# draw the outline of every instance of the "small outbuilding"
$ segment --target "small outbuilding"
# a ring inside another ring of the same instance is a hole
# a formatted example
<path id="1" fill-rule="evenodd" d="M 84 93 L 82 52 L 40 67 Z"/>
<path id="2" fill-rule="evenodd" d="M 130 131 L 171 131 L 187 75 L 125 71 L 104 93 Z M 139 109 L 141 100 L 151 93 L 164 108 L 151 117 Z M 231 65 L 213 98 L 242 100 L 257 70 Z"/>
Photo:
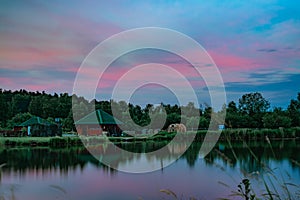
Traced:
<path id="1" fill-rule="evenodd" d="M 118 125 L 123 124 L 121 121 L 115 118 L 106 112 L 100 109 L 94 111 L 86 116 L 75 122 L 76 130 L 77 128 L 77 133 L 80 135 L 100 135 L 105 134 L 109 136 L 116 136 L 121 135 L 122 131 Z"/>
<path id="2" fill-rule="evenodd" d="M 18 129 L 23 130 L 21 129 L 26 128 L 27 135 L 30 136 L 60 136 L 62 135 L 62 131 L 60 126 L 45 119 L 35 116 L 32 117 L 26 121 L 16 126 L 14 129 Z"/>

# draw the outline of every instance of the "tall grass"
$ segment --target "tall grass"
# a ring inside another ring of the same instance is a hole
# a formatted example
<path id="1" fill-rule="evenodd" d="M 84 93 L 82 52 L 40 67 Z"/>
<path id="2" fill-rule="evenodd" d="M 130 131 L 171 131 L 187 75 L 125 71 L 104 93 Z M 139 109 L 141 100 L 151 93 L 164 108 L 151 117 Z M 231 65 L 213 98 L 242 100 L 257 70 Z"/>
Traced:
<path id="1" fill-rule="evenodd" d="M 3 194 L 0 195 L 0 200 L 16 200 L 15 191 L 15 187 L 12 185 L 10 188 L 10 196 L 8 196 L 8 197 Z"/>
<path id="2" fill-rule="evenodd" d="M 231 199 L 234 197 L 243 200 L 254 200 L 258 199 L 267 200 L 289 200 L 300 199 L 300 184 L 292 182 L 292 177 L 288 178 L 284 178 L 282 169 L 272 169 L 265 163 L 259 160 L 258 156 L 248 145 L 247 141 L 254 138 L 264 140 L 266 145 L 268 146 L 275 159 L 277 157 L 273 149 L 272 143 L 272 139 L 278 138 L 295 137 L 299 137 L 300 130 L 299 128 L 289 129 L 288 133 L 284 129 L 273 130 L 269 129 L 259 130 L 249 130 L 245 129 L 225 131 L 222 135 L 222 140 L 226 141 L 232 153 L 232 156 L 227 155 L 216 148 L 213 150 L 227 163 L 232 163 L 232 158 L 238 160 L 238 152 L 235 151 L 231 143 L 232 140 L 238 140 L 243 142 L 243 146 L 247 149 L 249 154 L 260 166 L 265 173 L 263 174 L 259 172 L 244 172 L 235 188 L 232 188 L 227 184 L 221 181 L 218 181 L 221 187 L 226 187 L 232 190 L 228 196 L 221 197 L 218 199 L 227 200 Z M 166 189 L 159 191 L 173 199 L 196 199 L 196 198 L 187 196 L 187 197 L 182 196 L 179 198 L 176 192 Z M 258 190 L 251 187 L 252 176 L 255 174 L 262 184 L 262 190 L 256 191 Z M 219 164 L 206 158 L 205 159 L 209 162 L 226 173 L 225 169 Z M 289 160 L 293 163 L 300 166 L 299 162 L 295 160 Z"/>
<path id="3" fill-rule="evenodd" d="M 264 163 L 259 160 L 258 158 L 245 141 L 243 141 L 244 145 L 249 151 L 250 155 L 259 163 L 262 168 L 266 173 L 266 178 L 264 175 L 260 176 L 261 179 L 263 183 L 264 189 L 265 192 L 261 194 L 262 195 L 258 198 L 256 192 L 252 191 L 254 192 L 249 196 L 250 195 L 245 195 L 245 192 L 241 191 L 241 184 L 238 185 L 238 191 L 233 193 L 235 193 L 239 194 L 246 200 L 251 199 L 267 199 L 271 200 L 275 199 L 284 200 L 289 199 L 287 200 L 297 199 L 296 196 L 297 196 L 297 192 L 293 194 L 290 190 L 289 187 L 295 187 L 299 192 L 300 190 L 300 185 L 294 184 L 296 183 L 287 182 L 284 178 L 281 170 L 279 169 L 270 169 L 270 167 Z M 272 153 L 274 158 L 276 159 L 276 155 L 274 152 L 271 141 L 269 138 L 268 134 L 264 133 L 266 143 L 269 147 Z M 245 182 L 242 183 L 245 185 L 245 189 L 249 183 L 250 185 L 250 180 L 246 178 L 242 181 L 247 180 L 245 184 Z M 275 170 L 279 170 L 280 177 L 275 176 Z M 284 135 L 281 129 L 281 138 Z M 293 136 L 295 136 L 296 132 L 294 130 L 293 132 Z M 280 187 L 281 188 L 282 188 L 281 192 L 279 192 Z M 231 146 L 231 148 L 234 153 L 234 150 Z M 250 192 L 249 189 L 248 192 Z"/>

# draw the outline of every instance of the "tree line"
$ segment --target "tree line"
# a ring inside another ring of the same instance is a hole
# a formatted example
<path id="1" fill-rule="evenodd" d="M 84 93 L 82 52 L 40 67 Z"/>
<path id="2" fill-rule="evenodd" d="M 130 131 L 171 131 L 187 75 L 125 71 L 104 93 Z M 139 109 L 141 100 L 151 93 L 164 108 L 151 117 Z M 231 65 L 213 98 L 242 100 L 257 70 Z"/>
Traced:
<path id="1" fill-rule="evenodd" d="M 138 105 L 128 104 L 124 101 L 116 102 L 112 100 L 108 101 L 100 101 L 96 100 L 88 101 L 82 97 L 78 97 L 67 93 L 55 94 L 48 94 L 44 92 L 31 92 L 23 89 L 15 91 L 0 89 L 0 129 L 11 129 L 15 125 L 22 123 L 34 115 L 55 122 L 55 119 L 59 119 L 64 131 L 70 131 L 75 130 L 74 123 L 74 118 L 77 120 L 95 109 L 101 109 L 112 115 L 111 104 L 117 111 L 114 116 L 125 123 L 131 118 L 137 124 L 141 126 L 145 126 L 150 123 L 150 118 L 149 113 L 155 109 L 159 109 L 148 103 L 144 108 Z M 182 122 L 195 129 L 207 129 L 209 125 L 212 114 L 226 111 L 225 126 L 231 128 L 264 128 L 293 127 L 300 126 L 300 94 L 299 92 L 296 99 L 291 99 L 286 110 L 280 107 L 270 108 L 270 102 L 265 99 L 261 93 L 256 92 L 244 94 L 237 102 L 232 101 L 222 107 L 222 111 L 215 111 L 208 105 L 201 105 L 201 108 L 196 108 L 193 102 L 183 106 L 165 104 L 161 103 L 167 114 L 165 123 L 163 129 L 167 128 L 169 124 Z M 192 113 L 199 113 L 199 118 L 193 116 Z M 161 116 L 157 116 L 153 119 L 159 120 Z M 72 109 L 76 111 L 73 119 L 73 114 Z M 186 113 L 186 116 L 181 116 L 181 113 Z M 72 97 L 73 99 L 73 109 L 72 106 Z M 129 112 L 125 111 L 129 108 Z"/>

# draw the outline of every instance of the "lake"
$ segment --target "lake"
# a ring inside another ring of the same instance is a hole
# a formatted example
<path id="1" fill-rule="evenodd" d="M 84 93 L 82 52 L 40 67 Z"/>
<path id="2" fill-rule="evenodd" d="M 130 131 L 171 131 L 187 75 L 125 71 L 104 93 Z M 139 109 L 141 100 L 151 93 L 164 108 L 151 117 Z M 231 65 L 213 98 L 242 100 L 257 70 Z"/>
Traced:
<path id="1" fill-rule="evenodd" d="M 279 141 L 271 141 L 271 145 L 264 141 L 246 142 L 238 141 L 229 143 L 225 142 L 218 142 L 214 148 L 204 159 L 199 157 L 199 150 L 202 143 L 194 142 L 185 154 L 172 164 L 162 169 L 152 172 L 137 174 L 122 172 L 112 169 L 102 164 L 96 159 L 83 147 L 56 149 L 41 147 L 18 147 L 0 148 L 0 164 L 7 163 L 1 168 L 0 179 L 0 199 L 26 200 L 55 199 L 85 200 L 114 199 L 174 199 L 170 191 L 174 192 L 179 199 L 188 199 L 192 197 L 199 199 L 215 199 L 219 198 L 238 199 L 243 199 L 237 196 L 229 196 L 238 191 L 238 186 L 244 178 L 248 178 L 256 196 L 262 198 L 267 198 L 267 187 L 272 193 L 280 195 L 281 199 L 300 199 L 300 165 L 300 140 L 281 140 Z M 145 147 L 146 143 L 127 143 L 118 145 L 125 149 Z M 171 158 L 167 153 L 156 159 L 166 163 Z M 132 164 L 135 159 L 128 159 L 124 161 L 120 161 L 119 165 Z M 143 159 L 144 165 L 151 165 L 154 159 Z M 101 148 L 108 152 L 112 145 L 104 144 Z"/>

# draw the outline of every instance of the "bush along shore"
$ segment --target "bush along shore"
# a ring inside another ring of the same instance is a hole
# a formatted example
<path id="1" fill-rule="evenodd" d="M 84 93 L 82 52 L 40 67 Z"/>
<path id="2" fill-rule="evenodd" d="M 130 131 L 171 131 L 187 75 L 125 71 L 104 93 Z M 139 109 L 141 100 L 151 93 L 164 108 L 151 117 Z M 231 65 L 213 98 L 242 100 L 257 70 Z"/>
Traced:
<path id="1" fill-rule="evenodd" d="M 62 147 L 67 147 L 89 145 L 95 145 L 108 141 L 104 136 L 86 136 L 82 137 L 74 136 L 71 137 L 67 136 L 62 137 L 0 137 L 0 146 L 39 146 Z M 268 140 L 291 139 L 300 139 L 300 127 L 296 127 L 294 128 L 290 128 L 282 129 L 284 128 L 274 129 L 229 129 L 223 130 L 220 136 L 219 140 L 224 141 L 229 140 L 234 141 L 257 140 Z M 165 131 L 162 131 L 157 134 L 150 136 L 144 135 L 125 137 L 108 137 L 109 141 L 116 143 L 129 142 L 166 141 L 170 141 L 175 137 L 176 133 L 169 133 Z M 205 136 L 206 136 L 207 130 L 196 131 L 195 141 L 202 142 Z M 185 136 L 191 134 L 195 134 L 195 132 L 188 132 L 180 135 L 183 140 Z"/>
<path id="2" fill-rule="evenodd" d="M 248 140 L 266 140 L 291 139 L 299 139 L 300 137 L 300 127 L 295 127 L 293 128 L 289 128 L 269 129 L 229 129 L 223 130 L 220 136 L 219 140 L 223 141 L 228 140 L 234 140 L 238 141 L 239 140 L 243 141 Z M 206 134 L 206 131 L 198 131 L 196 137 L 196 141 L 203 141 L 204 138 Z"/>
<path id="3" fill-rule="evenodd" d="M 78 137 L 0 137 L 0 146 L 10 146 L 14 147 L 15 146 L 33 146 L 31 147 L 40 146 L 61 147 L 76 146 L 82 146 L 82 142 L 80 138 Z"/>

